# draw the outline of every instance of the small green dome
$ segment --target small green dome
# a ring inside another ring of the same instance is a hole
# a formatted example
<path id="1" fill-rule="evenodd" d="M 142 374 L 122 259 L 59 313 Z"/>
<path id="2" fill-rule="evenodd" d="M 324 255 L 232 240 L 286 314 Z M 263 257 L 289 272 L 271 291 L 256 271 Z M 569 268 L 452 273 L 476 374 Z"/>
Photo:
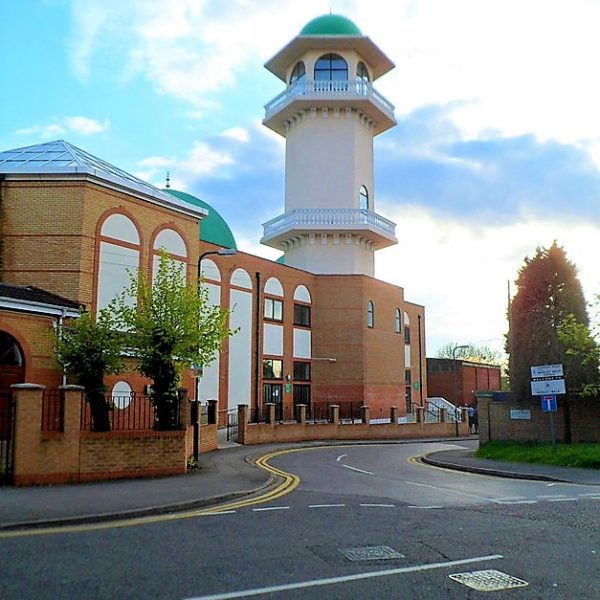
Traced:
<path id="1" fill-rule="evenodd" d="M 285 254 L 281 256 L 274 262 L 281 264 L 285 264 Z"/>
<path id="2" fill-rule="evenodd" d="M 341 15 L 327 14 L 318 17 L 310 21 L 300 32 L 300 36 L 309 35 L 323 36 L 327 35 L 348 36 L 361 36 L 362 34 L 359 28 L 349 19 Z"/>
<path id="3" fill-rule="evenodd" d="M 200 221 L 200 232 L 199 239 L 211 243 L 224 247 L 234 249 L 238 249 L 232 233 L 226 222 L 216 210 L 203 201 L 187 193 L 171 189 L 162 190 L 188 203 L 208 210 L 208 214 Z"/>

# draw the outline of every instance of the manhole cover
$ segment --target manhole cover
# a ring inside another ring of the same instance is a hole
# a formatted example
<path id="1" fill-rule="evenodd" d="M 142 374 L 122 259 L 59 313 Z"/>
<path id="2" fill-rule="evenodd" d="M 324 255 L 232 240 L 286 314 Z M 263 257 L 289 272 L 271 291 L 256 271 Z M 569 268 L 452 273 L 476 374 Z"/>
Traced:
<path id="1" fill-rule="evenodd" d="M 340 550 L 349 561 L 361 561 L 384 560 L 405 558 L 404 555 L 387 546 L 366 546 L 368 547 L 349 548 Z"/>
<path id="2" fill-rule="evenodd" d="M 477 571 L 454 574 L 449 575 L 449 578 L 478 591 L 497 591 L 528 586 L 527 582 L 496 570 L 482 570 Z"/>

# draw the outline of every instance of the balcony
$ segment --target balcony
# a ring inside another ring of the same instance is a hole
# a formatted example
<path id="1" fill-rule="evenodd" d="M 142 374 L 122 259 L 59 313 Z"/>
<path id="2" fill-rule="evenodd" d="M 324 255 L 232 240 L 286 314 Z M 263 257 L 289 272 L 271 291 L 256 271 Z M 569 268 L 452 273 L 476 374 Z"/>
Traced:
<path id="1" fill-rule="evenodd" d="M 295 209 L 287 212 L 263 224 L 264 233 L 261 243 L 280 249 L 283 242 L 297 235 L 312 233 L 356 233 L 373 242 L 378 249 L 398 243 L 395 234 L 395 223 L 371 211 L 360 209 L 324 209 Z"/>
<path id="2" fill-rule="evenodd" d="M 285 130 L 284 122 L 289 119 L 297 112 L 314 107 L 318 108 L 325 107 L 354 108 L 359 110 L 374 122 L 375 134 L 380 133 L 395 125 L 394 110 L 394 105 L 376 90 L 371 83 L 363 80 L 323 81 L 302 80 L 296 82 L 288 87 L 265 106 L 265 115 L 264 124 L 274 130 L 283 135 Z"/>

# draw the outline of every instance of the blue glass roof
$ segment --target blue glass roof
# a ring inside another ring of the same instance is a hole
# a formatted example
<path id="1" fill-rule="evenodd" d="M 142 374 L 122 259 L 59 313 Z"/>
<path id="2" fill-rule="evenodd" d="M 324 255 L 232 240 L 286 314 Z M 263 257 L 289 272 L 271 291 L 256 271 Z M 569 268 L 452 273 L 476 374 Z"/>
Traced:
<path id="1" fill-rule="evenodd" d="M 150 196 L 164 203 L 186 209 L 187 212 L 204 215 L 208 212 L 200 207 L 194 207 L 169 194 L 164 193 L 160 189 L 109 163 L 90 154 L 63 140 L 59 140 L 0 152 L 0 173 L 11 174 L 88 174 L 98 178 Z"/>

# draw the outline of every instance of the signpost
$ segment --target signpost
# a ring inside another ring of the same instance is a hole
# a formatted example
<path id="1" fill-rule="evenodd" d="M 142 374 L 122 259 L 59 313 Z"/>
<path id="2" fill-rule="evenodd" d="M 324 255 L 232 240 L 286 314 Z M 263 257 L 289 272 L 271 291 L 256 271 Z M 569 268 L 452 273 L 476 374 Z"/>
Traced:
<path id="1" fill-rule="evenodd" d="M 549 413 L 552 445 L 553 451 L 556 452 L 556 440 L 554 422 L 554 414 L 557 410 L 557 401 L 556 394 L 566 394 L 565 382 L 562 364 L 531 366 L 531 389 L 532 395 L 541 397 L 541 408 L 543 412 Z"/>

